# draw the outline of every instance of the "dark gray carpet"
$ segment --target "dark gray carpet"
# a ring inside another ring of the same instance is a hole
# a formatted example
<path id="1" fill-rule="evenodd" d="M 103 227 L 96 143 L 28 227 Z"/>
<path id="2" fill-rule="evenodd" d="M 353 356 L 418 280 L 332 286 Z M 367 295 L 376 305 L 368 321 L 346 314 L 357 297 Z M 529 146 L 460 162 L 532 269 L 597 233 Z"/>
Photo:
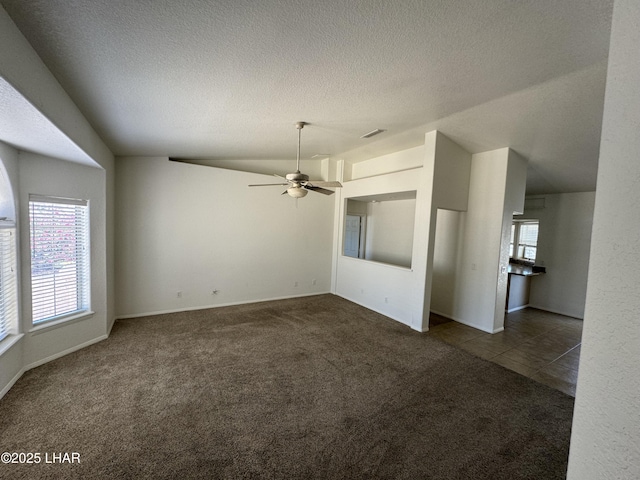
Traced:
<path id="1" fill-rule="evenodd" d="M 79 452 L 81 464 L 0 465 L 0 477 L 15 479 L 205 478 L 442 479 L 565 479 L 573 404 L 572 398 L 501 367 L 468 354 L 331 294 L 304 298 L 117 321 L 110 339 L 27 372 L 0 402 L 0 450 L 12 452 Z"/>

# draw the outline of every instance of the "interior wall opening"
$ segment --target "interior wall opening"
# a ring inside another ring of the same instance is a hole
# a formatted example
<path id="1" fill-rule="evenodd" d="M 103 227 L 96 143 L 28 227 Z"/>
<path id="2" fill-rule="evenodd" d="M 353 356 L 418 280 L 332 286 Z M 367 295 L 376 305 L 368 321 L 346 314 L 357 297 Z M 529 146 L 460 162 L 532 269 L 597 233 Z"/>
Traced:
<path id="1" fill-rule="evenodd" d="M 348 198 L 345 201 L 344 230 L 342 254 L 348 257 L 392 265 L 411 269 L 416 203 L 416 191 L 408 191 Z"/>
<path id="2" fill-rule="evenodd" d="M 437 210 L 434 250 L 430 312 L 430 324 L 436 324 L 445 322 L 456 317 L 455 309 L 457 300 L 456 293 L 457 278 L 459 267 L 459 260 L 463 235 L 462 212 L 443 209 Z"/>

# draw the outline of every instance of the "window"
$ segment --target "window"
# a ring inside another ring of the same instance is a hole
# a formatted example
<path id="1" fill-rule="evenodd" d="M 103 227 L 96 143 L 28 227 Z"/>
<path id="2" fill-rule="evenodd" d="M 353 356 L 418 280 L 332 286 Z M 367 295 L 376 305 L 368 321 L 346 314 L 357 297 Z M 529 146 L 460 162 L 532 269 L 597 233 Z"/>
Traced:
<path id="1" fill-rule="evenodd" d="M 514 249 L 515 229 L 515 223 L 512 223 L 511 228 L 511 238 L 509 254 L 510 257 L 514 257 Z"/>
<path id="2" fill-rule="evenodd" d="M 34 324 L 89 310 L 89 234 L 88 201 L 79 200 L 49 197 L 43 197 L 31 195 L 29 203 L 31 254 L 32 312 Z"/>
<path id="3" fill-rule="evenodd" d="M 537 220 L 526 220 L 524 221 L 514 221 L 512 225 L 512 233 L 510 249 L 510 256 L 531 261 L 535 261 L 537 250 L 537 243 L 539 223 Z M 515 252 L 514 251 L 514 246 L 516 247 Z"/>
<path id="4" fill-rule="evenodd" d="M 3 224 L 0 221 L 0 341 L 10 333 L 10 329 L 17 324 L 17 287 L 16 264 L 16 253 L 15 228 L 13 224 Z"/>

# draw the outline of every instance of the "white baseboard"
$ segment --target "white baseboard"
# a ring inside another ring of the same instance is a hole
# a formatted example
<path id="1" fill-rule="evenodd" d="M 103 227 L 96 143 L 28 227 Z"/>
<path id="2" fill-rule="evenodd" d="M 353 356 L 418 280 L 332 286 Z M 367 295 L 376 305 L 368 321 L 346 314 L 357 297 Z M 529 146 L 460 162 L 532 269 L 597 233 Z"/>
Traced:
<path id="1" fill-rule="evenodd" d="M 395 317 L 388 313 L 372 307 L 370 305 L 366 305 L 358 301 L 347 296 L 335 293 L 335 295 L 370 310 L 385 316 L 391 319 L 409 327 L 418 332 L 425 333 L 420 329 L 419 329 L 403 320 Z"/>
<path id="2" fill-rule="evenodd" d="M 0 391 L 0 400 L 5 395 L 22 376 L 27 371 L 33 368 L 35 368 L 51 361 L 81 349 L 108 338 L 106 334 L 90 340 L 79 345 L 77 345 L 68 349 L 22 367 L 16 374 Z"/>
<path id="3" fill-rule="evenodd" d="M 113 317 L 110 321 L 107 326 L 107 336 L 110 336 L 112 330 L 115 323 L 117 319 L 117 317 Z"/>
<path id="4" fill-rule="evenodd" d="M 550 309 L 549 308 L 533 304 L 532 304 L 527 305 L 531 308 L 533 308 L 544 311 L 561 315 L 581 320 L 585 319 L 582 317 L 584 316 L 579 316 L 573 313 L 558 310 Z"/>
<path id="5" fill-rule="evenodd" d="M 452 320 L 465 325 L 487 333 L 492 333 L 490 334 L 498 333 L 504 330 L 504 327 L 494 330 L 488 330 L 481 327 L 477 325 L 451 315 L 447 314 L 434 310 L 430 310 L 431 312 L 443 317 L 448 318 Z"/>
<path id="6" fill-rule="evenodd" d="M 116 316 L 115 320 L 126 319 L 150 316 L 191 311 L 210 309 L 214 308 L 249 304 L 263 302 L 307 297 L 328 294 L 332 292 L 326 291 L 316 292 L 297 295 L 283 296 L 242 301 L 207 305 L 201 306 L 172 309 L 132 314 L 120 315 Z"/>
<path id="7" fill-rule="evenodd" d="M 15 383 L 19 380 L 26 370 L 23 367 L 5 386 L 0 392 L 0 399 L 2 399 L 7 392 L 12 388 Z"/>
<path id="8" fill-rule="evenodd" d="M 431 308 L 430 312 L 442 317 L 450 319 L 450 320 L 459 321 L 449 314 L 445 314 L 445 313 L 432 309 Z"/>
<path id="9" fill-rule="evenodd" d="M 520 306 L 505 310 L 507 312 L 505 313 L 510 313 L 528 308 L 531 305 L 528 304 Z"/>
<path id="10" fill-rule="evenodd" d="M 23 371 L 27 371 L 64 356 L 91 345 L 99 342 L 108 338 L 108 335 L 105 334 L 78 345 L 76 345 L 70 348 L 47 357 L 39 360 L 23 367 Z"/>

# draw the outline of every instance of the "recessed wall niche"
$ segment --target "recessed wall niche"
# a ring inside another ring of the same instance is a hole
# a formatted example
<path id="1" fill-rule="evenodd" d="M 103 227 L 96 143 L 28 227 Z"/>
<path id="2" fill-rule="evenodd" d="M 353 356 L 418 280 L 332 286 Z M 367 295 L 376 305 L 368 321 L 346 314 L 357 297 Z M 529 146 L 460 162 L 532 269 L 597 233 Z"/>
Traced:
<path id="1" fill-rule="evenodd" d="M 410 191 L 345 198 L 344 220 L 343 255 L 349 257 L 407 268 L 411 268 L 416 204 L 416 190 Z"/>

